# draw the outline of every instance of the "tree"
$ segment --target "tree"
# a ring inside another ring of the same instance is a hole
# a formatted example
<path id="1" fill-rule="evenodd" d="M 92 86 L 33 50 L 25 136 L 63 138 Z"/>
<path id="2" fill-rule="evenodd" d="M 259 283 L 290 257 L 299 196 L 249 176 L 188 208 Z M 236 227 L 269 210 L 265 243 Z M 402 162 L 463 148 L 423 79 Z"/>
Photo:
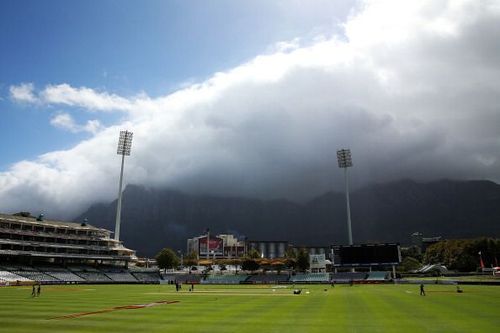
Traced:
<path id="1" fill-rule="evenodd" d="M 185 256 L 184 256 L 183 260 L 184 266 L 192 266 L 197 265 L 198 262 L 196 253 L 192 251 L 190 253 Z"/>
<path id="2" fill-rule="evenodd" d="M 398 268 L 398 270 L 404 272 L 408 272 L 416 270 L 422 267 L 422 264 L 415 258 L 408 256 L 406 256 L 402 261 Z"/>
<path id="3" fill-rule="evenodd" d="M 297 257 L 297 253 L 295 249 L 291 247 L 290 247 L 286 250 L 285 254 L 285 258 L 290 259 L 296 259 Z"/>
<path id="4" fill-rule="evenodd" d="M 259 269 L 260 266 L 259 265 L 255 259 L 248 258 L 244 260 L 243 261 L 241 265 L 242 270 L 250 271 L 254 271 Z"/>
<path id="5" fill-rule="evenodd" d="M 478 268 L 480 263 L 479 252 L 481 252 L 481 258 L 486 266 L 491 266 L 496 264 L 498 260 L 498 253 L 500 253 L 500 240 L 488 238 L 478 238 L 476 239 L 461 239 L 447 240 L 436 243 L 428 247 L 424 256 L 424 262 L 431 264 L 443 264 L 450 269 L 462 271 L 474 271 Z"/>
<path id="6" fill-rule="evenodd" d="M 285 261 L 285 266 L 290 269 L 294 270 L 297 266 L 297 262 L 296 259 L 292 258 L 286 258 Z"/>
<path id="7" fill-rule="evenodd" d="M 163 248 L 156 256 L 156 260 L 159 268 L 162 269 L 169 269 L 178 267 L 180 263 L 180 261 L 176 254 L 172 249 L 168 248 Z"/>
<path id="8" fill-rule="evenodd" d="M 297 254 L 296 265 L 299 271 L 306 271 L 309 267 L 309 255 L 307 251 L 305 249 L 301 248 L 298 252 Z"/>
<path id="9" fill-rule="evenodd" d="M 403 259 L 407 257 L 410 257 L 422 262 L 423 256 L 419 247 L 415 246 L 411 246 L 406 248 L 401 248 L 401 255 Z"/>
<path id="10" fill-rule="evenodd" d="M 287 268 L 294 270 L 297 266 L 297 253 L 295 249 L 291 247 L 290 247 L 286 250 L 285 255 L 285 261 L 284 263 Z"/>
<path id="11" fill-rule="evenodd" d="M 261 257 L 261 255 L 258 250 L 254 249 L 256 248 L 251 248 L 248 252 L 247 256 L 248 258 L 257 259 Z"/>

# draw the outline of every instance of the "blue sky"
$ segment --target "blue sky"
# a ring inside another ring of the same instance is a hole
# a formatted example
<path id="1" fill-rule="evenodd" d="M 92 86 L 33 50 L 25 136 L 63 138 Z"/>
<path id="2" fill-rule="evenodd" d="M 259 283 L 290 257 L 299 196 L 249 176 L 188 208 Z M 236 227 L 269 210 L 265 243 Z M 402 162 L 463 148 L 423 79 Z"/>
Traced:
<path id="1" fill-rule="evenodd" d="M 291 40 L 297 37 L 309 37 L 322 32 L 330 33 L 346 16 L 350 8 L 346 4 L 331 2 L 321 10 L 316 10 L 315 5 L 325 5 L 327 1 L 312 1 L 308 8 L 296 1 L 232 1 L 228 0 L 210 1 L 54 1 L 7 1 L 0 2 L 0 44 L 3 50 L 0 54 L 0 109 L 2 120 L 0 127 L 0 141 L 10 143 L 0 148 L 1 159 L 0 169 L 5 169 L 11 164 L 21 159 L 31 159 L 50 150 L 68 148 L 85 137 L 85 133 L 68 133 L 51 127 L 48 120 L 54 112 L 65 111 L 59 109 L 14 103 L 9 98 L 9 86 L 29 82 L 40 88 L 48 84 L 67 83 L 75 87 L 84 86 L 128 96 L 144 92 L 151 96 L 159 96 L 176 90 L 183 85 L 201 81 L 216 72 L 231 68 L 261 53 L 265 53 L 268 47 L 279 41 Z M 100 121 L 108 124 L 116 121 L 116 115 L 100 115 Z M 82 122 L 89 115 L 73 111 L 74 117 Z M 19 130 L 25 134 L 20 139 Z"/>
<path id="2" fill-rule="evenodd" d="M 443 178 L 500 180 L 500 38 L 500 7 L 497 1 L 454 0 L 412 1 L 388 0 L 331 1 L 327 0 L 169 1 L 3 1 L 0 7 L 0 212 L 26 211 L 71 219 L 96 202 L 110 202 L 116 198 L 119 160 L 116 151 L 118 133 L 125 128 L 134 132 L 133 152 L 126 162 L 125 183 L 182 190 L 187 192 L 267 198 L 286 198 L 302 201 L 331 190 L 343 191 L 342 173 L 336 167 L 336 149 L 350 147 L 353 155 L 352 187 L 407 178 L 425 182 Z"/>

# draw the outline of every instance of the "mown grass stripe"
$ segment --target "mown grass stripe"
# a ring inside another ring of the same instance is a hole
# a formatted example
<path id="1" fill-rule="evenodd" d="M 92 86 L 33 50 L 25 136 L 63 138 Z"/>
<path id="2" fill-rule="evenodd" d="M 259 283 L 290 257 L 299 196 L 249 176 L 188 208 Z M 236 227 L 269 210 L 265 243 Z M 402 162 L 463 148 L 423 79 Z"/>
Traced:
<path id="1" fill-rule="evenodd" d="M 323 286 L 319 285 L 303 286 L 303 295 L 292 295 L 292 287 L 278 288 L 271 286 L 195 286 L 195 292 L 182 291 L 177 294 L 172 286 L 138 285 L 114 285 L 78 286 L 73 285 L 42 288 L 42 295 L 34 300 L 30 296 L 30 290 L 13 287 L 0 288 L 0 332 L 16 333 L 93 332 L 153 332 L 236 332 L 240 333 L 281 332 L 289 333 L 302 332 L 483 332 L 496 330 L 500 324 L 498 309 L 500 305 L 500 288 L 476 286 L 467 286 L 463 294 L 456 294 L 453 286 L 433 285 L 427 286 L 428 296 L 422 297 L 418 295 L 418 286 L 412 285 Z M 95 314 L 91 316 L 52 321 L 46 319 L 73 313 L 97 311 L 106 308 L 134 304 L 144 304 L 166 299 L 181 301 L 173 306 L 162 306 Z"/>

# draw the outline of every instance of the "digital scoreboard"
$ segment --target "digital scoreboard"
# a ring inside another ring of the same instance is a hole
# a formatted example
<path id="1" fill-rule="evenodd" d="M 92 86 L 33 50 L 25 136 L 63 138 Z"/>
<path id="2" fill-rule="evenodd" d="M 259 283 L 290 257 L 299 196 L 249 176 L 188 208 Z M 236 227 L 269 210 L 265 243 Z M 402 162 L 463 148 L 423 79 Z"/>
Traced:
<path id="1" fill-rule="evenodd" d="M 345 246 L 340 245 L 338 246 L 332 246 L 332 264 L 337 267 L 346 266 L 363 266 L 386 265 L 398 265 L 401 261 L 401 256 L 400 245 L 397 243 L 385 243 L 381 244 L 364 244 Z"/>

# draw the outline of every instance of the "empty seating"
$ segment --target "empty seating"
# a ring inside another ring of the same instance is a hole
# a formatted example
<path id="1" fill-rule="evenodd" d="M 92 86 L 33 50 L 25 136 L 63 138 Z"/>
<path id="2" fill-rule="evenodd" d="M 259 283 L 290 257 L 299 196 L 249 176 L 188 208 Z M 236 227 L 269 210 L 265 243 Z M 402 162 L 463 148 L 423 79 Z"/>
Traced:
<path id="1" fill-rule="evenodd" d="M 106 276 L 107 276 L 112 280 L 116 282 L 137 282 L 138 280 L 131 274 L 127 272 L 104 272 Z"/>
<path id="2" fill-rule="evenodd" d="M 109 277 L 104 274 L 100 272 L 86 272 L 82 271 L 80 272 L 74 272 L 75 274 L 79 276 L 86 281 L 89 282 L 95 283 L 110 282 L 112 281 Z"/>
<path id="3" fill-rule="evenodd" d="M 373 271 L 369 273 L 367 278 L 366 279 L 366 280 L 371 281 L 384 281 L 389 279 L 390 275 L 390 273 L 381 271 Z"/>
<path id="4" fill-rule="evenodd" d="M 283 283 L 288 281 L 289 280 L 289 276 L 288 275 L 278 274 L 267 274 L 263 275 L 251 275 L 246 281 L 246 282 L 259 284 L 274 283 Z"/>
<path id="5" fill-rule="evenodd" d="M 0 281 L 9 282 L 15 282 L 19 281 L 24 282 L 31 282 L 32 280 L 23 276 L 21 276 L 11 272 L 3 270 L 0 270 Z"/>
<path id="6" fill-rule="evenodd" d="M 93 267 L 89 266 L 72 266 L 68 269 L 74 272 L 100 272 L 99 270 Z"/>
<path id="7" fill-rule="evenodd" d="M 361 272 L 338 272 L 340 273 L 335 273 L 331 275 L 331 281 L 334 282 L 340 283 L 344 283 L 352 281 L 358 281 L 366 279 L 367 273 Z"/>
<path id="8" fill-rule="evenodd" d="M 297 274 L 291 277 L 290 281 L 296 283 L 327 283 L 330 281 L 330 277 L 329 273 L 305 273 L 303 274 Z"/>
<path id="9" fill-rule="evenodd" d="M 132 272 L 132 274 L 138 281 L 145 282 L 159 282 L 160 278 L 160 276 L 158 272 Z"/>
<path id="10" fill-rule="evenodd" d="M 242 274 L 244 275 L 208 275 L 205 279 L 201 280 L 202 285 L 203 284 L 239 284 L 244 281 L 248 278 L 248 275 Z"/>
<path id="11" fill-rule="evenodd" d="M 30 280 L 41 282 L 60 282 L 60 280 L 54 277 L 39 271 L 14 271 L 15 274 L 23 276 Z"/>
<path id="12" fill-rule="evenodd" d="M 83 282 L 86 280 L 81 277 L 71 272 L 67 271 L 46 271 L 48 272 L 44 272 L 44 273 L 54 277 L 64 282 Z"/>
<path id="13" fill-rule="evenodd" d="M 162 279 L 165 280 L 174 282 L 176 281 L 180 283 L 190 284 L 192 283 L 196 283 L 194 284 L 200 283 L 201 279 L 201 275 L 195 274 L 162 274 Z"/>
<path id="14" fill-rule="evenodd" d="M 108 266 L 100 267 L 81 265 L 70 266 L 69 268 L 52 264 L 42 264 L 38 266 L 28 266 L 8 263 L 0 266 L 0 283 L 3 284 L 15 282 L 38 282 L 51 284 L 56 283 L 111 283 L 115 282 L 120 283 L 158 283 L 161 279 L 158 268 L 152 268 L 134 267 L 126 268 L 122 266 Z M 199 283 L 200 276 L 192 278 L 188 276 L 181 278 L 183 283 Z"/>

